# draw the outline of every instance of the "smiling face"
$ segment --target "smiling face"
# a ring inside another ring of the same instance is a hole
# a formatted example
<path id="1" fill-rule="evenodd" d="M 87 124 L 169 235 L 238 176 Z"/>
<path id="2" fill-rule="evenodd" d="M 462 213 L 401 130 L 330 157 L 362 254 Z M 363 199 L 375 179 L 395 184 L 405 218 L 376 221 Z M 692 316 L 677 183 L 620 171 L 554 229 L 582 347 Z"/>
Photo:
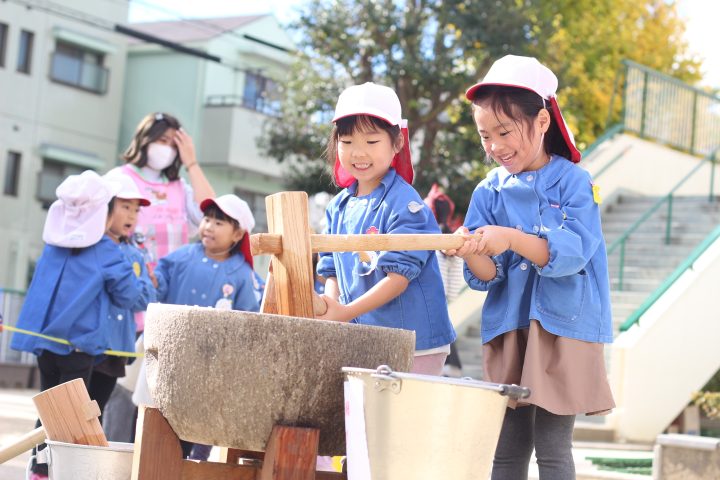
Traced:
<path id="1" fill-rule="evenodd" d="M 362 196 L 371 193 L 380 183 L 382 179 L 387 173 L 392 163 L 394 157 L 399 151 L 402 146 L 402 137 L 399 135 L 399 141 L 394 142 L 389 132 L 376 126 L 370 122 L 358 122 L 351 131 L 337 133 L 337 152 L 339 160 L 343 168 L 358 181 L 357 195 Z"/>
<path id="2" fill-rule="evenodd" d="M 109 220 L 109 225 L 107 231 L 112 238 L 118 240 L 122 237 L 127 238 L 134 233 L 137 222 L 140 205 L 140 200 L 134 199 L 129 199 L 115 198 L 112 211 Z"/>
<path id="3" fill-rule="evenodd" d="M 473 115 L 484 150 L 495 162 L 504 167 L 513 175 L 525 171 L 537 170 L 549 162 L 549 155 L 543 147 L 544 135 L 550 124 L 550 117 L 548 111 L 544 109 L 540 110 L 537 116 L 526 121 L 512 118 L 500 110 L 493 110 L 489 101 L 473 105 Z"/>
<path id="4" fill-rule="evenodd" d="M 223 220 L 210 215 L 206 215 L 201 222 L 199 226 L 199 235 L 207 256 L 217 260 L 224 260 L 230 256 L 230 249 L 243 238 L 245 231 L 228 220 Z"/>

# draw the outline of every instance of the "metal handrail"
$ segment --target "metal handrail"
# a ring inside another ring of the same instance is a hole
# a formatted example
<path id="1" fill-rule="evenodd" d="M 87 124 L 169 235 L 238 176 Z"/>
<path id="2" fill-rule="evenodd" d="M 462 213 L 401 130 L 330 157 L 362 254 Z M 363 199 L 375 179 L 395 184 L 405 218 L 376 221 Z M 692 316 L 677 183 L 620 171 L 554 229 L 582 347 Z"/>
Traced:
<path id="1" fill-rule="evenodd" d="M 720 226 L 717 226 L 701 243 L 665 281 L 631 314 L 619 328 L 621 332 L 628 331 L 634 324 L 638 323 L 640 319 L 649 309 L 687 270 L 692 268 L 694 264 L 699 258 L 720 236 Z"/>
<path id="2" fill-rule="evenodd" d="M 589 146 L 582 152 L 582 156 L 583 160 L 587 160 L 601 144 L 610 139 L 616 135 L 623 132 L 625 127 L 622 122 L 614 124 L 610 127 Z"/>
<path id="3" fill-rule="evenodd" d="M 710 194 L 707 200 L 712 201 L 714 188 L 714 172 L 716 161 L 716 156 L 720 148 L 716 148 L 712 153 L 707 156 L 673 187 L 666 195 L 661 198 L 654 204 L 618 238 L 608 247 L 607 252 L 608 256 L 612 254 L 616 249 L 620 248 L 620 259 L 618 277 L 618 290 L 623 291 L 625 247 L 628 237 L 633 233 L 656 211 L 664 204 L 668 202 L 668 212 L 665 231 L 665 243 L 670 244 L 670 236 L 672 213 L 673 194 L 707 162 L 711 162 L 711 183 L 709 188 Z"/>

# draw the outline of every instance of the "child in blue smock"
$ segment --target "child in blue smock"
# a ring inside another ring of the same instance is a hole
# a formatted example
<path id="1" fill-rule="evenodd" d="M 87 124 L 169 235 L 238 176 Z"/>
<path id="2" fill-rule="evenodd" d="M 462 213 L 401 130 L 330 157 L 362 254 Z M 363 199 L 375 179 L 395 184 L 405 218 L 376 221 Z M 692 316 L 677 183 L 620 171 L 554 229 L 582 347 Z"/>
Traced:
<path id="1" fill-rule="evenodd" d="M 399 99 L 392 89 L 372 83 L 348 87 L 338 98 L 328 149 L 329 157 L 334 163 L 335 182 L 345 189 L 333 198 L 326 210 L 327 234 L 410 234 L 441 233 L 433 214 L 412 186 L 413 174 L 409 151 L 407 129 L 403 124 Z M 435 251 L 389 251 L 357 254 L 350 252 L 321 253 L 317 268 L 318 274 L 326 278 L 324 297 L 329 309 L 321 318 L 416 331 L 416 348 L 412 372 L 439 375 L 456 335 L 450 321 Z"/>
<path id="2" fill-rule="evenodd" d="M 255 222 L 247 203 L 235 195 L 224 195 L 215 199 L 205 199 L 200 206 L 204 216 L 199 227 L 199 242 L 184 246 L 159 260 L 155 273 L 158 283 L 158 301 L 171 304 L 203 306 L 256 312 L 260 308 L 254 291 L 253 270 L 253 262 L 249 244 L 249 236 Z"/>
<path id="3" fill-rule="evenodd" d="M 259 311 L 259 302 L 256 293 L 256 282 L 253 276 L 253 259 L 250 251 L 249 236 L 255 223 L 254 218 L 246 202 L 235 195 L 230 194 L 203 201 L 200 206 L 204 216 L 199 226 L 200 242 L 184 246 L 160 259 L 155 272 L 158 284 L 158 301 L 163 303 L 212 307 L 227 310 L 239 310 L 255 312 Z M 182 441 L 183 455 L 196 460 L 206 460 L 210 452 L 209 446 Z"/>
<path id="4" fill-rule="evenodd" d="M 66 340 L 69 344 L 61 343 L 45 338 L 17 333 L 13 337 L 11 344 L 13 349 L 34 353 L 37 357 L 42 391 L 81 377 L 88 384 L 97 357 L 112 346 L 113 324 L 108 318 L 113 304 L 122 308 L 131 308 L 142 295 L 141 285 L 130 264 L 113 240 L 104 234 L 111 221 L 109 205 L 120 188 L 118 183 L 107 181 L 94 172 L 87 171 L 69 177 L 55 190 L 58 198 L 49 209 L 43 231 L 43 239 L 46 244 L 38 261 L 16 327 L 51 337 Z M 47 475 L 47 465 L 33 463 L 32 469 L 35 475 Z"/>
<path id="5" fill-rule="evenodd" d="M 571 444 L 575 414 L 607 412 L 615 406 L 605 371 L 603 344 L 612 341 L 608 266 L 598 206 L 600 199 L 589 173 L 576 165 L 581 157 L 556 101 L 557 77 L 534 58 L 509 55 L 495 62 L 483 80 L 466 91 L 466 96 L 472 103 L 472 114 L 486 154 L 499 165 L 475 188 L 461 234 L 476 233 L 455 253 L 465 259 L 465 279 L 471 288 L 488 292 L 483 309 L 481 332 L 486 380 L 528 386 L 532 392 L 525 406 L 508 408 L 493 463 L 492 480 L 527 478 L 528 464 L 535 448 L 541 480 L 575 479 Z"/>
<path id="6" fill-rule="evenodd" d="M 150 206 L 150 201 L 142 195 L 134 182 L 128 176 L 107 174 L 105 179 L 119 183 L 121 187 L 112 204 L 111 221 L 105 234 L 118 246 L 127 260 L 131 265 L 141 287 L 141 294 L 132 308 L 123 308 L 111 303 L 108 314 L 107 320 L 111 327 L 109 349 L 120 352 L 135 353 L 136 326 L 134 312 L 146 310 L 148 304 L 155 301 L 156 293 L 141 251 L 130 242 L 135 230 L 140 208 Z M 125 376 L 125 367 L 129 357 L 116 355 L 101 355 L 93 369 L 89 385 L 90 396 L 97 401 L 102 415 L 119 377 Z"/>

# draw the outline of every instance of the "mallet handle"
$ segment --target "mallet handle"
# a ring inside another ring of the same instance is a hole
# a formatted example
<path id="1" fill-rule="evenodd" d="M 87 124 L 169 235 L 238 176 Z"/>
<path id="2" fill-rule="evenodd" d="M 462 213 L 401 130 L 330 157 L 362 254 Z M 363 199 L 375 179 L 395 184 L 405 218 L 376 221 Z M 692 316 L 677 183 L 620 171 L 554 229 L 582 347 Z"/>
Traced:
<path id="1" fill-rule="evenodd" d="M 4 463 L 9 460 L 14 458 L 33 448 L 35 445 L 43 443 L 46 438 L 46 433 L 44 427 L 41 426 L 32 431 L 27 433 L 12 443 L 4 446 L 0 447 L 0 464 Z"/>
<path id="2" fill-rule="evenodd" d="M 312 252 L 384 251 L 421 250 L 447 250 L 460 248 L 467 237 L 454 234 L 368 234 L 346 235 L 324 234 L 311 234 Z M 261 233 L 251 235 L 251 250 L 253 255 L 272 254 L 278 254 L 282 252 L 282 238 L 280 234 Z"/>

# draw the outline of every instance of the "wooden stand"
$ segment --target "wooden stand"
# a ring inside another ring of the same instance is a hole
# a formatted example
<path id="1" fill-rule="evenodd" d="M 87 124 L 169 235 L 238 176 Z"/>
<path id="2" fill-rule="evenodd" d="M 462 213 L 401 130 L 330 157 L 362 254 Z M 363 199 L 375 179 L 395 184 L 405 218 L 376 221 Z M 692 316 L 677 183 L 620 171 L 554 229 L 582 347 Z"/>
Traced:
<path id="1" fill-rule="evenodd" d="M 330 472 L 316 472 L 319 436 L 318 429 L 276 425 L 267 443 L 266 452 L 253 452 L 225 448 L 221 448 L 221 463 L 183 460 L 179 439 L 159 410 L 148 407 L 140 407 L 137 424 L 132 476 L 132 480 L 161 480 L 170 479 L 187 480 L 214 479 L 237 480 L 327 480 L 346 479 L 345 474 Z M 272 258 L 269 276 L 260 312 L 314 318 L 315 312 L 324 313 L 325 302 L 313 293 L 314 278 L 312 268 L 307 194 L 303 192 L 284 192 L 266 197 L 269 231 L 281 238 L 282 251 Z"/>
<path id="2" fill-rule="evenodd" d="M 201 480 L 217 479 L 230 480 L 338 480 L 347 478 L 344 474 L 329 472 L 315 472 L 319 432 L 315 429 L 281 426 L 274 426 L 266 452 L 247 452 L 236 450 L 225 450 L 231 454 L 222 459 L 229 463 L 203 462 L 183 459 L 179 439 L 159 410 L 149 407 L 140 407 L 133 464 L 132 479 L 154 479 Z M 242 458 L 244 464 L 237 464 Z"/>

